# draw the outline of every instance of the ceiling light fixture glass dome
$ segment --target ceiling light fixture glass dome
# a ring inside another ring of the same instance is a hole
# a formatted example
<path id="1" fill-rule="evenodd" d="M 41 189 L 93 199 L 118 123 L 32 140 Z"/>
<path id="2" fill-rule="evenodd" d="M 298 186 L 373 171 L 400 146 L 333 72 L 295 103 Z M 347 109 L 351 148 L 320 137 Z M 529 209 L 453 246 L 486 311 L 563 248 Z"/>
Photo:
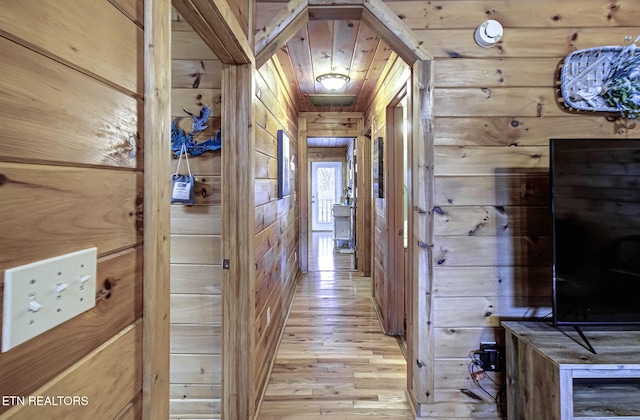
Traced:
<path id="1" fill-rule="evenodd" d="M 334 73 L 327 74 L 321 75 L 316 78 L 317 81 L 320 82 L 325 89 L 334 91 L 343 88 L 350 79 L 348 76 L 342 74 Z"/>

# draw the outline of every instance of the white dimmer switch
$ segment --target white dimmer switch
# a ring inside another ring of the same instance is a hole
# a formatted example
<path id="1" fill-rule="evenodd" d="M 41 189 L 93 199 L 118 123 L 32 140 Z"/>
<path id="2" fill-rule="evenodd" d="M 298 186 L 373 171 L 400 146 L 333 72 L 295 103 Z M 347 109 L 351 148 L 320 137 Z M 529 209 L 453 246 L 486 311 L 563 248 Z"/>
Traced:
<path id="1" fill-rule="evenodd" d="M 2 354 L 7 351 L 47 331 L 94 307 L 96 300 L 97 249 L 95 247 L 5 270 L 2 333 Z"/>

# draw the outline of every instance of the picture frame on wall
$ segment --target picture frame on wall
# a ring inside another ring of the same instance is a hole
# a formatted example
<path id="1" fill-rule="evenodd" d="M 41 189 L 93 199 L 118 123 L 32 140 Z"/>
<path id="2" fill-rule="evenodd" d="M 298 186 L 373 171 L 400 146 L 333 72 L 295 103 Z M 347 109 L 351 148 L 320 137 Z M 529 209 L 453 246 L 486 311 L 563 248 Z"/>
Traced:
<path id="1" fill-rule="evenodd" d="M 374 146 L 374 150 L 372 160 L 373 178 L 373 182 L 374 198 L 384 198 L 384 164 L 383 160 L 384 154 L 384 142 L 383 137 L 378 137 L 375 142 Z"/>
<path id="2" fill-rule="evenodd" d="M 287 134 L 282 130 L 278 130 L 277 136 L 278 162 L 278 178 L 277 182 L 278 186 L 278 198 L 282 198 L 291 194 L 290 175 L 291 177 L 290 152 L 290 140 Z"/>

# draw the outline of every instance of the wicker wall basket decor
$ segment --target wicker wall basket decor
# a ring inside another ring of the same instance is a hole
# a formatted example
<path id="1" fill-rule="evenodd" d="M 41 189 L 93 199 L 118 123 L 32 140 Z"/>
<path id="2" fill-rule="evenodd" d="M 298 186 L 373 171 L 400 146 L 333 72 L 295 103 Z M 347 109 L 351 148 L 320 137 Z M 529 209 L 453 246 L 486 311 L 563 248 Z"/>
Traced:
<path id="1" fill-rule="evenodd" d="M 640 50 L 634 43 L 626 46 L 609 46 L 577 50 L 567 55 L 563 62 L 560 75 L 561 91 L 565 106 L 578 110 L 620 113 L 624 116 L 634 118 L 640 111 Z"/>
<path id="2" fill-rule="evenodd" d="M 565 58 L 561 70 L 561 91 L 566 106 L 579 110 L 617 112 L 617 108 L 607 105 L 606 101 L 601 95 L 606 80 L 611 70 L 611 64 L 617 54 L 621 51 L 622 47 L 601 47 L 599 48 L 591 48 L 574 51 Z"/>

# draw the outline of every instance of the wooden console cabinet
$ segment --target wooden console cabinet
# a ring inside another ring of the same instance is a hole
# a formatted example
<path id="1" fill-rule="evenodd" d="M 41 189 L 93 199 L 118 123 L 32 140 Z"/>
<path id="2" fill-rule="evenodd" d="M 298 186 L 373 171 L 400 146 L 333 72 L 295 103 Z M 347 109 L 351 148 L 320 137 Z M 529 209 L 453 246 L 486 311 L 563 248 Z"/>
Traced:
<path id="1" fill-rule="evenodd" d="M 507 374 L 507 420 L 632 419 L 640 419 L 640 331 L 607 327 L 584 327 L 583 331 L 598 354 L 591 353 L 575 330 L 570 327 L 556 328 L 541 322 L 502 322 L 506 334 L 505 339 Z"/>

